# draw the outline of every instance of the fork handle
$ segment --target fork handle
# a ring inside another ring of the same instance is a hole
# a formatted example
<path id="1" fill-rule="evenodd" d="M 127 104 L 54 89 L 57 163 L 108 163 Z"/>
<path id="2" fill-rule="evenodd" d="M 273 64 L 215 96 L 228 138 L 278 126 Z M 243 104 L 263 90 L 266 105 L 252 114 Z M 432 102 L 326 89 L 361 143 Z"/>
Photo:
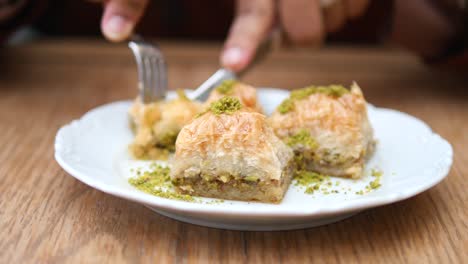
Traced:
<path id="1" fill-rule="evenodd" d="M 248 71 L 254 66 L 260 62 L 269 54 L 272 49 L 274 39 L 272 35 L 260 44 L 254 57 L 252 61 L 245 69 L 240 72 L 236 73 L 228 69 L 222 68 L 217 71 L 209 78 L 204 82 L 194 91 L 188 96 L 192 100 L 196 100 L 205 101 L 208 97 L 210 92 L 222 82 L 222 81 L 232 79 L 237 79 L 244 75 Z"/>

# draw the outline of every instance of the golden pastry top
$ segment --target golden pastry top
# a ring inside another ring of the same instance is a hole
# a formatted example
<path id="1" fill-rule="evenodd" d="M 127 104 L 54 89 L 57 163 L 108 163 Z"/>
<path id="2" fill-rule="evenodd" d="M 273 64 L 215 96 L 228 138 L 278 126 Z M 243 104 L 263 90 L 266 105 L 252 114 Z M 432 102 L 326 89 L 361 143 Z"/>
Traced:
<path id="1" fill-rule="evenodd" d="M 266 116 L 246 107 L 236 108 L 237 110 L 227 113 L 220 113 L 208 111 L 182 128 L 177 138 L 175 155 L 172 161 L 172 177 L 190 177 L 204 171 L 220 176 L 226 173 L 234 175 L 243 175 L 243 177 L 254 176 L 258 179 L 263 180 L 272 179 L 277 180 L 281 179 L 282 171 L 292 158 L 292 150 L 276 136 L 266 120 Z M 218 103 L 229 99 L 221 99 Z"/>
<path id="2" fill-rule="evenodd" d="M 332 97 L 337 98 L 349 93 L 349 91 L 344 87 L 340 85 L 330 85 L 328 86 L 310 86 L 300 89 L 292 91 L 289 98 L 285 99 L 277 108 L 278 112 L 284 114 L 293 110 L 294 110 L 295 102 L 298 100 L 303 100 L 309 97 L 314 94 L 321 94 Z"/>
<path id="3" fill-rule="evenodd" d="M 332 131 L 340 131 L 346 133 L 348 129 L 354 130 L 359 128 L 362 121 L 367 117 L 366 102 L 361 90 L 354 82 L 350 90 L 343 91 L 344 87 L 333 86 L 326 92 L 320 91 L 323 89 L 307 88 L 304 90 L 294 91 L 291 96 L 282 103 L 273 114 L 270 120 L 274 129 L 291 129 L 303 127 L 316 127 Z M 282 136 L 289 136 L 290 135 L 280 135 Z"/>

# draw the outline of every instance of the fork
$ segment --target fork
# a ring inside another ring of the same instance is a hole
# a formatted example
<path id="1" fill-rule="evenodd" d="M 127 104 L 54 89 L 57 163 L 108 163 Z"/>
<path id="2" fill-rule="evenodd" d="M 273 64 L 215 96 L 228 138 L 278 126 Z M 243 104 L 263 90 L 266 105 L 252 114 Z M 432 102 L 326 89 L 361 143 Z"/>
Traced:
<path id="1" fill-rule="evenodd" d="M 273 34 L 260 44 L 256 52 L 252 61 L 245 69 L 241 71 L 236 73 L 228 69 L 224 68 L 220 68 L 197 88 L 187 96 L 192 100 L 206 101 L 211 91 L 217 87 L 221 83 L 226 80 L 235 80 L 240 78 L 254 66 L 266 58 L 273 48 L 278 40 L 278 34 L 276 35 Z"/>
<path id="2" fill-rule="evenodd" d="M 143 103 L 149 103 L 164 99 L 167 91 L 167 67 L 162 53 L 158 47 L 142 39 L 141 37 L 134 35 L 128 45 L 132 51 L 136 60 L 138 71 L 138 77 L 139 81 L 138 86 L 140 97 Z"/>
<path id="3" fill-rule="evenodd" d="M 134 54 L 138 68 L 140 97 L 144 103 L 149 103 L 164 99 L 167 92 L 167 74 L 166 65 L 162 53 L 157 46 L 144 41 L 141 37 L 134 35 L 128 45 Z M 223 80 L 237 79 L 246 73 L 251 67 L 264 59 L 271 51 L 273 44 L 273 38 L 269 38 L 260 45 L 252 62 L 247 68 L 240 72 L 236 73 L 228 69 L 222 68 L 217 71 L 198 87 L 198 88 L 187 96 L 192 100 L 205 101 L 212 90 L 220 84 Z"/>

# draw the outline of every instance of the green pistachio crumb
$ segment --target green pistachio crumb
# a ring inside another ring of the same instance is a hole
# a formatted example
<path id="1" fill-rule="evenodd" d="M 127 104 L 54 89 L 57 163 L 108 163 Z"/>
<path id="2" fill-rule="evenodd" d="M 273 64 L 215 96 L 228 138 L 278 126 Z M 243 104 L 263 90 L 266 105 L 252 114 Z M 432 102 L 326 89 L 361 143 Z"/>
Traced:
<path id="1" fill-rule="evenodd" d="M 290 97 L 286 99 L 279 105 L 277 109 L 279 113 L 284 114 L 294 110 L 294 105 L 295 101 L 305 99 L 309 97 L 310 95 L 319 93 L 327 95 L 333 97 L 340 97 L 346 94 L 350 91 L 344 87 L 340 85 L 330 85 L 328 86 L 310 86 L 300 89 L 291 92 Z"/>
<path id="2" fill-rule="evenodd" d="M 246 181 L 254 182 L 258 180 L 259 178 L 255 176 L 248 176 L 243 179 Z"/>
<path id="3" fill-rule="evenodd" d="M 231 94 L 233 89 L 233 88 L 237 82 L 236 80 L 225 80 L 216 88 L 216 92 L 217 91 L 222 94 L 227 95 Z"/>
<path id="4" fill-rule="evenodd" d="M 371 168 L 371 175 L 375 177 L 381 177 L 383 174 L 383 172 L 377 169 L 373 168 L 372 170 Z"/>
<path id="5" fill-rule="evenodd" d="M 303 129 L 297 133 L 285 139 L 286 144 L 292 147 L 298 146 L 307 147 L 313 150 L 317 149 L 318 145 L 316 141 L 310 134 L 307 130 Z"/>
<path id="6" fill-rule="evenodd" d="M 208 112 L 211 112 L 217 115 L 224 114 L 231 114 L 241 109 L 243 107 L 242 106 L 238 98 L 230 97 L 224 97 L 220 99 L 211 103 L 209 107 L 205 110 L 195 115 L 195 118 L 198 118 L 202 116 Z"/>
<path id="7" fill-rule="evenodd" d="M 326 176 L 315 172 L 307 171 L 297 171 L 295 177 L 297 186 L 308 186 L 312 184 L 321 184 L 324 180 L 329 179 L 329 176 Z"/>
<path id="8" fill-rule="evenodd" d="M 285 99 L 277 108 L 277 109 L 281 114 L 285 114 L 294 110 L 294 100 L 293 100 L 289 98 L 287 99 Z"/>
<path id="9" fill-rule="evenodd" d="M 291 99 L 300 100 L 304 99 L 310 96 L 310 95 L 319 93 L 334 97 L 340 97 L 347 93 L 349 93 L 349 90 L 344 87 L 340 85 L 331 85 L 327 86 L 310 86 L 300 89 L 292 91 L 290 97 Z"/>
<path id="10" fill-rule="evenodd" d="M 314 184 L 316 185 L 312 185 L 306 188 L 305 193 L 308 194 L 312 194 L 316 191 L 319 190 L 320 186 L 320 184 Z"/>
<path id="11" fill-rule="evenodd" d="M 382 176 L 383 176 L 383 171 L 374 168 L 372 169 L 371 170 L 371 174 L 374 178 L 375 176 L 375 180 L 371 181 L 368 186 L 367 188 L 370 190 L 376 189 L 380 187 L 381 185 L 380 181 Z"/>
<path id="12" fill-rule="evenodd" d="M 210 108 L 209 108 L 211 112 L 217 115 L 224 114 L 231 114 L 241 109 L 243 107 L 242 106 L 238 98 L 230 97 L 224 97 L 220 99 L 212 103 L 211 102 Z"/>
<path id="13" fill-rule="evenodd" d="M 189 195 L 176 193 L 173 189 L 174 187 L 172 183 L 169 175 L 170 171 L 168 167 L 164 167 L 156 164 L 152 164 L 149 171 L 143 171 L 139 168 L 136 173 L 137 177 L 131 178 L 128 181 L 130 184 L 139 190 L 159 197 L 177 200 L 187 201 L 192 202 L 196 201 L 193 197 Z"/>
<path id="14" fill-rule="evenodd" d="M 319 191 L 320 192 L 325 195 L 339 193 L 330 190 L 330 188 L 333 184 L 329 176 L 327 176 L 311 171 L 302 170 L 296 171 L 295 178 L 295 185 L 301 187 L 305 188 L 305 194 L 313 194 Z"/>
<path id="15" fill-rule="evenodd" d="M 383 174 L 383 172 L 379 170 L 375 169 L 371 169 L 371 176 L 375 177 L 375 179 L 373 181 L 369 182 L 369 184 L 365 186 L 364 190 L 360 190 L 359 192 L 356 192 L 356 194 L 362 195 L 370 192 L 382 186 L 381 182 L 381 178 Z"/>
<path id="16" fill-rule="evenodd" d="M 376 189 L 380 187 L 381 186 L 380 181 L 380 179 L 377 179 L 369 183 L 370 188 L 372 189 Z"/>
<path id="17" fill-rule="evenodd" d="M 225 175 L 221 175 L 220 177 L 219 175 L 219 179 L 224 183 L 228 182 L 229 181 L 229 177 Z"/>

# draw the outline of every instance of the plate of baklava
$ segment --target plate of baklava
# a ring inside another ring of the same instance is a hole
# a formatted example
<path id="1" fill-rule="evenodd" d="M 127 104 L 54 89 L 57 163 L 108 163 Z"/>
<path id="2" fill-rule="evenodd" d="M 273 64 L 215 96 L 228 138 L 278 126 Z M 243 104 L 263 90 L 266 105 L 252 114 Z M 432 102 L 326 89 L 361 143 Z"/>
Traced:
<path id="1" fill-rule="evenodd" d="M 55 158 L 64 170 L 81 182 L 109 194 L 140 203 L 160 214 L 181 221 L 209 227 L 238 230 L 286 230 L 306 228 L 332 223 L 349 217 L 364 210 L 407 199 L 433 187 L 446 177 L 451 167 L 453 153 L 451 145 L 421 120 L 396 110 L 379 108 L 367 103 L 360 87 L 355 82 L 347 87 L 340 85 L 315 85 L 294 89 L 256 88 L 236 80 L 228 80 L 216 87 L 205 102 L 189 100 L 191 90 L 181 90 L 170 92 L 165 100 L 145 104 L 139 99 L 115 102 L 92 109 L 81 118 L 62 127 L 57 134 L 55 144 Z"/>

